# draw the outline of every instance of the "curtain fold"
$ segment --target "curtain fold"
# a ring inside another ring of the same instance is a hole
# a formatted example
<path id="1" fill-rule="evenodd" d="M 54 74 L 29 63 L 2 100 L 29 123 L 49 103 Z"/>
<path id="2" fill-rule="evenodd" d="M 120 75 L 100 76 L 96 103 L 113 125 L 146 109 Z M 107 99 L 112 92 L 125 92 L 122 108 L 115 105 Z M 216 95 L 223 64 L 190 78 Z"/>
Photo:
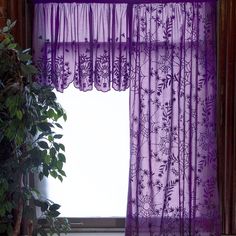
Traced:
<path id="1" fill-rule="evenodd" d="M 58 91 L 62 91 L 72 83 L 81 91 L 96 89 L 105 92 L 112 88 L 118 91 L 130 89 L 130 123 L 131 153 L 128 202 L 126 224 L 126 236 L 204 236 L 220 236 L 220 227 L 219 204 L 216 175 L 217 171 L 216 156 L 216 22 L 216 1 L 156 1 L 159 3 L 145 3 L 135 4 L 119 3 L 115 4 L 105 3 L 55 3 L 42 3 L 37 0 L 35 6 L 35 19 L 34 36 L 35 62 L 39 68 L 40 74 L 37 79 L 41 84 L 54 86 Z"/>

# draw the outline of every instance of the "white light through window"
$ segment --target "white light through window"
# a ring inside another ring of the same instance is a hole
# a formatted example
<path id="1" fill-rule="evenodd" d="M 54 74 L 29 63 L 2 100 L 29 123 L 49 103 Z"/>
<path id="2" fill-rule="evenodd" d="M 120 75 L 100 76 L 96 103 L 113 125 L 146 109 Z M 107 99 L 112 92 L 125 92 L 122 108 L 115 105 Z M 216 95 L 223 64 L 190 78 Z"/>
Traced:
<path id="1" fill-rule="evenodd" d="M 62 141 L 66 148 L 66 153 L 67 162 L 64 169 L 65 169 L 67 176 L 62 183 L 51 178 L 47 179 L 47 197 L 57 203 L 61 205 L 61 216 L 70 217 L 124 217 L 126 213 L 127 192 L 128 186 L 129 150 L 129 91 L 122 92 L 112 91 L 105 93 L 94 90 L 86 93 L 80 91 L 71 86 L 62 94 L 58 93 L 58 100 L 66 111 L 68 119 L 63 125 L 63 131 L 59 130 L 64 134 Z"/>

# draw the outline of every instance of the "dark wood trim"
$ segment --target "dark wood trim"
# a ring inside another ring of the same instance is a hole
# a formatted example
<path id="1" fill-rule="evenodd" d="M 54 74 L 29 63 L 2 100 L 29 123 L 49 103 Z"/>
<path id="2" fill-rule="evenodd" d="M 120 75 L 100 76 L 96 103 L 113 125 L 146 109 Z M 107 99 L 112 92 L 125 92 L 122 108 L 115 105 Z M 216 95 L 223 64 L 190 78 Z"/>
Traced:
<path id="1" fill-rule="evenodd" d="M 0 27 L 3 27 L 5 24 L 7 19 L 11 19 L 13 21 L 17 20 L 17 23 L 15 27 L 12 32 L 15 37 L 17 43 L 23 48 L 31 48 L 32 44 L 32 39 L 31 41 L 32 36 L 33 14 L 33 10 L 32 1 L 30 0 L 0 0 Z"/>
<path id="2" fill-rule="evenodd" d="M 118 229 L 123 230 L 125 227 L 125 218 L 109 217 L 98 217 L 96 218 L 68 218 L 69 222 L 71 223 L 71 227 L 73 228 L 84 229 L 97 229 L 95 230 L 102 229 Z"/>
<path id="3" fill-rule="evenodd" d="M 5 25 L 7 18 L 7 1 L 5 0 L 0 0 L 0 27 L 3 27 Z"/>

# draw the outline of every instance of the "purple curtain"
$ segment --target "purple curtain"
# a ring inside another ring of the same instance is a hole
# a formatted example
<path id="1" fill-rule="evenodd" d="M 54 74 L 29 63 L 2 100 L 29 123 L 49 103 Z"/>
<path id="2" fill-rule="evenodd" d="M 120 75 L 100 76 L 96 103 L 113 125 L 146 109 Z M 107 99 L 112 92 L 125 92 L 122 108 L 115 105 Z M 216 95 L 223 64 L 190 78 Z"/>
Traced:
<path id="1" fill-rule="evenodd" d="M 110 4 L 108 0 L 103 3 L 79 3 L 70 0 L 64 1 L 35 0 L 35 17 L 34 38 L 35 62 L 40 70 L 39 83 L 54 86 L 57 90 L 62 91 L 71 83 L 82 91 L 86 91 L 95 88 L 102 91 L 108 91 L 111 87 L 119 91 L 130 89 L 130 114 L 131 154 L 128 202 L 126 224 L 126 236 L 206 236 L 220 235 L 219 206 L 216 173 L 216 62 L 216 0 L 201 1 L 185 0 L 180 1 L 158 0 L 152 3 L 134 3 L 136 1 Z"/>
<path id="2" fill-rule="evenodd" d="M 125 90 L 129 87 L 130 67 L 130 57 L 128 33 L 128 24 L 130 15 L 127 10 L 127 4 L 101 4 L 54 3 L 42 4 L 35 4 L 34 39 L 35 61 L 41 73 L 38 79 L 39 83 L 55 86 L 58 91 L 62 91 L 73 82 L 75 87 L 83 91 L 91 90 L 95 86 L 97 90 L 106 91 L 110 90 L 111 85 L 116 90 Z"/>

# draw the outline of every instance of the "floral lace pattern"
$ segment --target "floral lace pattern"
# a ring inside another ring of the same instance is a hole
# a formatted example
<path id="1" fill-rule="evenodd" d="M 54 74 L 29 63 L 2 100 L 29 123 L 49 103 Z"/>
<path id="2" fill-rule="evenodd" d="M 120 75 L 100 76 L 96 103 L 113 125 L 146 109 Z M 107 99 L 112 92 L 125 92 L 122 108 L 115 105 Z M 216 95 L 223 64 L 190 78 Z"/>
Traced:
<path id="1" fill-rule="evenodd" d="M 216 175 L 216 126 L 215 122 L 216 102 L 216 81 L 214 27 L 215 7 L 213 3 L 166 3 L 161 4 L 150 4 L 136 5 L 134 9 L 134 27 L 136 31 L 134 35 L 135 43 L 132 61 L 131 86 L 131 155 L 128 206 L 126 226 L 126 236 L 152 236 L 173 236 L 182 235 L 186 236 L 201 235 L 207 236 L 220 235 L 219 208 Z"/>
<path id="2" fill-rule="evenodd" d="M 126 226 L 126 236 L 220 236 L 219 207 L 216 174 L 216 74 L 215 17 L 216 4 L 214 0 L 203 2 L 194 1 L 169 3 L 136 4 L 131 6 L 126 4 L 93 4 L 61 3 L 35 4 L 35 28 L 34 41 L 36 62 L 41 73 L 38 78 L 39 83 L 53 85 L 58 91 L 62 91 L 71 83 L 81 91 L 96 89 L 104 92 L 113 89 L 120 91 L 130 88 L 130 118 L 131 152 L 129 186 Z"/>

